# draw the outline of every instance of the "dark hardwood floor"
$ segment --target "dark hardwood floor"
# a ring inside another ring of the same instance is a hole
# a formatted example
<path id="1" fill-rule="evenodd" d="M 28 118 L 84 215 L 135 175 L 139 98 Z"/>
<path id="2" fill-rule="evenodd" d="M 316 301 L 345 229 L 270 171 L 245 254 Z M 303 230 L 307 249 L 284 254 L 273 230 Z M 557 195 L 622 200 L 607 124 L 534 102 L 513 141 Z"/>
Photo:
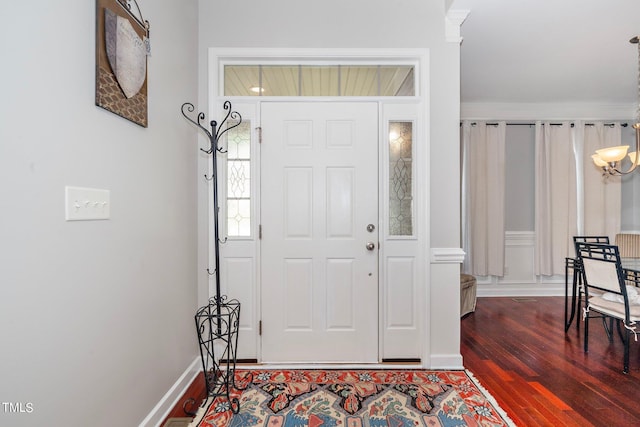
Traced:
<path id="1" fill-rule="evenodd" d="M 201 373 L 197 376 L 181 398 L 165 419 L 160 426 L 164 426 L 169 418 L 182 418 L 191 417 L 191 415 L 184 410 L 195 413 L 203 402 L 207 395 L 204 377 L 201 370 Z"/>
<path id="2" fill-rule="evenodd" d="M 478 298 L 476 311 L 461 320 L 462 352 L 465 367 L 487 388 L 518 426 L 640 426 L 640 343 L 631 342 L 630 374 L 622 374 L 623 344 L 615 334 L 613 344 L 609 343 L 600 321 L 593 318 L 590 324 L 589 353 L 583 353 L 583 325 L 579 316 L 580 332 L 576 329 L 576 319 L 568 332 L 564 334 L 564 297 L 536 297 L 532 298 Z"/>
<path id="3" fill-rule="evenodd" d="M 613 344 L 609 343 L 603 329 L 597 320 L 592 319 L 588 354 L 583 352 L 583 326 L 579 317 L 580 331 L 576 329 L 576 319 L 568 332 L 564 334 L 564 299 L 560 297 L 536 297 L 532 298 L 478 298 L 476 311 L 461 319 L 461 350 L 465 366 L 495 398 L 516 424 L 522 427 L 545 426 L 640 426 L 640 342 L 631 343 L 630 374 L 622 374 L 622 343 L 616 334 Z M 190 397 L 196 398 L 198 406 L 205 394 L 202 376 L 198 377 L 168 417 L 187 417 L 182 408 L 184 401 Z"/>

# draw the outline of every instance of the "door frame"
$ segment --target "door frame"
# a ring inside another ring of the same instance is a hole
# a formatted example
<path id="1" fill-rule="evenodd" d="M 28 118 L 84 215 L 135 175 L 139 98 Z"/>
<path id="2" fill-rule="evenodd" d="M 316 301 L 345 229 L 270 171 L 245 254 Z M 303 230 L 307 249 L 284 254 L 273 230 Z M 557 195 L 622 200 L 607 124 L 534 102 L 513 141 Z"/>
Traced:
<path id="1" fill-rule="evenodd" d="M 429 50 L 425 49 L 267 49 L 242 48 L 209 48 L 209 117 L 219 117 L 222 113 L 222 104 L 226 99 L 232 102 L 234 109 L 253 122 L 251 128 L 260 128 L 260 107 L 262 101 L 281 102 L 377 102 L 379 106 L 379 188 L 384 189 L 379 198 L 380 250 L 378 254 L 379 276 L 379 334 L 378 341 L 380 362 L 397 360 L 392 348 L 406 341 L 409 335 L 416 344 L 412 351 L 415 364 L 402 366 L 430 367 L 430 340 L 429 309 L 430 305 L 429 220 L 429 144 L 428 119 L 429 115 L 428 84 Z M 311 60 L 314 64 L 356 63 L 367 64 L 410 64 L 415 66 L 415 97 L 222 97 L 219 90 L 223 85 L 223 68 L 225 64 L 268 63 L 298 63 Z M 413 239 L 389 237 L 385 218 L 388 196 L 388 173 L 385 162 L 387 142 L 384 137 L 388 132 L 388 120 L 409 119 L 414 121 L 417 141 L 415 152 L 415 182 L 425 183 L 421 186 L 414 184 L 414 199 L 415 231 Z M 261 316 L 260 245 L 257 241 L 260 208 L 259 182 L 252 186 L 252 217 L 257 220 L 252 224 L 254 244 L 248 244 L 248 239 L 231 240 L 221 247 L 221 275 L 224 283 L 229 275 L 225 270 L 225 251 L 229 251 L 229 258 L 237 258 L 240 254 L 232 247 L 241 240 L 245 250 L 252 245 L 253 254 L 251 288 L 246 293 L 248 301 L 241 301 L 243 306 L 240 330 L 239 358 L 260 361 L 261 343 L 259 320 Z M 414 240 L 410 250 L 415 274 L 413 289 L 406 292 L 413 292 L 413 324 L 389 327 L 390 308 L 387 303 L 389 298 L 389 270 L 385 263 L 390 259 L 408 259 L 407 255 L 388 248 L 406 246 L 409 240 Z M 253 144 L 252 153 L 252 176 L 260 179 L 259 144 Z M 219 188 L 223 201 L 220 207 L 225 208 L 224 188 Z M 251 139 L 258 141 L 259 131 L 255 129 Z M 209 254 L 213 251 L 211 236 L 209 236 Z M 227 181 L 224 175 L 219 181 L 223 184 Z M 217 170 L 225 171 L 225 164 Z M 243 348 L 249 349 L 243 355 Z"/>

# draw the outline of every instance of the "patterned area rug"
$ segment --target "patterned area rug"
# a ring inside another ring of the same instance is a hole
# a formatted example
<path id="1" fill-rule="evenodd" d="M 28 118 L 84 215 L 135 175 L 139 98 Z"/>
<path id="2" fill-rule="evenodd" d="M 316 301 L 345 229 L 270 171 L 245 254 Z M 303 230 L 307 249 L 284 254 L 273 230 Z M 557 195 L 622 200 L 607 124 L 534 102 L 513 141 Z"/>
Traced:
<path id="1" fill-rule="evenodd" d="M 236 415 L 230 409 L 230 402 L 225 398 L 217 398 L 209 401 L 194 419 L 192 427 L 247 427 L 251 426 L 278 427 L 401 427 L 515 426 L 485 389 L 479 386 L 471 374 L 465 371 L 439 371 L 363 370 L 263 370 L 240 371 L 236 373 L 238 387 L 248 386 L 244 391 L 233 391 L 230 396 L 238 399 L 240 409 Z M 251 373 L 253 377 L 252 384 L 247 381 Z"/>

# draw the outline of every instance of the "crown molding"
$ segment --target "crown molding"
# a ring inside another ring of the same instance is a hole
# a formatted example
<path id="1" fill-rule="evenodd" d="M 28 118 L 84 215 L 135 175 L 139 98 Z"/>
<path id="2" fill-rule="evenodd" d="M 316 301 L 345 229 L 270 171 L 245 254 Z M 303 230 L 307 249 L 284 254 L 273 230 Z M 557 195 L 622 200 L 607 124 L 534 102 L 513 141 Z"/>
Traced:
<path id="1" fill-rule="evenodd" d="M 514 121 L 547 120 L 574 120 L 578 119 L 593 120 L 608 120 L 635 119 L 637 105 L 631 103 L 627 104 L 574 103 L 474 103 L 462 102 L 461 107 L 461 120 L 510 120 Z"/>
<path id="2" fill-rule="evenodd" d="M 445 20 L 445 38 L 447 42 L 461 43 L 463 39 L 460 34 L 460 28 L 462 24 L 466 19 L 470 12 L 470 10 L 450 10 L 446 13 Z"/>

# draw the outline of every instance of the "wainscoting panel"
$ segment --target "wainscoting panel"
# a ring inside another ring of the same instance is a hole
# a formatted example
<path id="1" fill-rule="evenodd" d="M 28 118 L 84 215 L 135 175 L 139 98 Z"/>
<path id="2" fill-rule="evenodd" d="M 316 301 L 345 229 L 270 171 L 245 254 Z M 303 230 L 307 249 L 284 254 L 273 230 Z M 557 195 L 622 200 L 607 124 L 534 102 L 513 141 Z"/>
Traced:
<path id="1" fill-rule="evenodd" d="M 535 241 L 535 233 L 521 233 L 507 232 L 505 235 L 505 265 L 504 276 L 498 279 L 498 283 L 502 284 L 506 283 L 511 284 L 522 284 L 533 283 L 537 280 L 534 271 Z"/>
<path id="2" fill-rule="evenodd" d="M 503 277 L 489 276 L 477 276 L 477 291 L 478 297 L 489 296 L 557 296 L 564 295 L 564 276 L 536 276 L 534 272 L 535 252 L 535 232 L 505 232 L 505 268 Z"/>

